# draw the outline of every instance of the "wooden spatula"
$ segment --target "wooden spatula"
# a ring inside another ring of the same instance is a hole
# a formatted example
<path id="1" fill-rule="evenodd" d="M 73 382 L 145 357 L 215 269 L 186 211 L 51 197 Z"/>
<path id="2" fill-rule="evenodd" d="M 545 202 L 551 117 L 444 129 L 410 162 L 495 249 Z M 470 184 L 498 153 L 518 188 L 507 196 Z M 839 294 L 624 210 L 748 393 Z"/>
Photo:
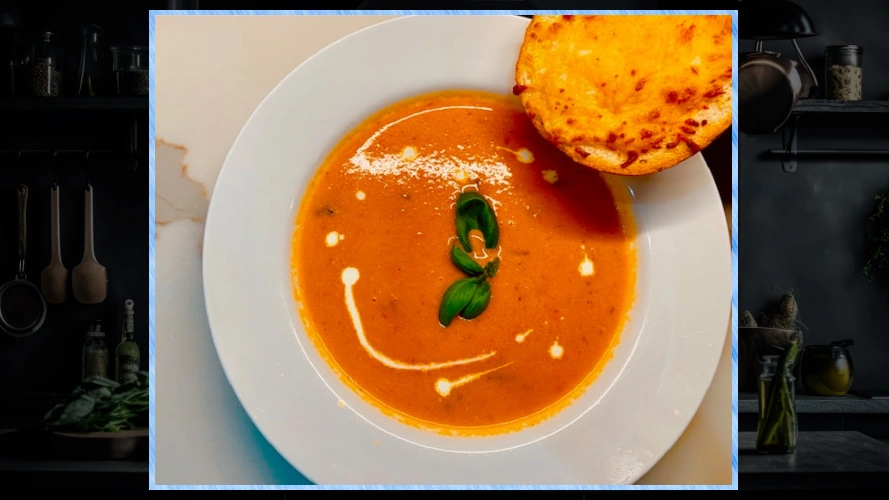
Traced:
<path id="1" fill-rule="evenodd" d="M 85 220 L 84 251 L 83 260 L 72 270 L 72 283 L 73 293 L 78 302 L 85 304 L 94 304 L 101 303 L 107 295 L 107 271 L 97 260 L 95 256 L 93 242 L 93 188 L 88 184 L 85 193 Z"/>
<path id="2" fill-rule="evenodd" d="M 55 183 L 51 189 L 51 256 L 49 264 L 41 273 L 41 287 L 46 301 L 51 304 L 63 303 L 67 298 L 67 283 L 68 271 L 63 264 L 61 259 L 59 219 L 59 187 Z"/>

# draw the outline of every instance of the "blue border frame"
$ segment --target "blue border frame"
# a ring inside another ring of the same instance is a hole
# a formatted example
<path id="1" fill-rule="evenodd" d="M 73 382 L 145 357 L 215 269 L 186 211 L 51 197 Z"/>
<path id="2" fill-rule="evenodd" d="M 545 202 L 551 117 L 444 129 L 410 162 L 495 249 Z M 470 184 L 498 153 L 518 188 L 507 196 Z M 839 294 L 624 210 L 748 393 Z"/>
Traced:
<path id="1" fill-rule="evenodd" d="M 698 489 L 703 490 L 734 490 L 738 488 L 737 420 L 738 416 L 737 389 L 737 331 L 738 303 L 737 288 L 738 214 L 738 185 L 737 78 L 733 82 L 732 160 L 732 356 L 732 485 L 647 486 L 643 485 L 610 485 L 600 486 L 578 485 L 554 486 L 526 486 L 512 487 L 504 485 L 477 486 L 359 486 L 293 485 L 265 485 L 247 486 L 225 485 L 155 485 L 154 437 L 155 423 L 155 352 L 154 345 L 155 317 L 154 301 L 155 293 L 155 175 L 155 81 L 154 77 L 155 57 L 155 16 L 160 15 L 520 15 L 543 14 L 655 15 L 660 14 L 708 14 L 732 16 L 733 46 L 733 74 L 737 75 L 738 57 L 738 11 L 734 10 L 606 10 L 573 11 L 569 10 L 539 11 L 492 10 L 480 11 L 452 10 L 437 11 L 415 10 L 387 11 L 382 10 L 360 11 L 289 10 L 285 11 L 255 10 L 199 11 L 149 11 L 149 62 L 150 66 L 149 129 L 149 321 L 149 370 L 150 388 L 149 423 L 149 489 L 207 489 L 255 490 L 318 489 L 346 490 L 350 489 L 373 490 L 396 489 L 480 489 L 488 490 L 509 489 L 561 490 L 570 489 L 592 490 L 605 489 L 676 490 Z"/>

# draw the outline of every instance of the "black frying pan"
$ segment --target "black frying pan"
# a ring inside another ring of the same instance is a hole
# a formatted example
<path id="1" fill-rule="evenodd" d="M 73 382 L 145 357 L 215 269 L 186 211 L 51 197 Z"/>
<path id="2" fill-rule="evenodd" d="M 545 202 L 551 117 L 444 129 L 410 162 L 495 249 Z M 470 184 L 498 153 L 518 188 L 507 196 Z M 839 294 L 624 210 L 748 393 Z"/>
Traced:
<path id="1" fill-rule="evenodd" d="M 0 287 L 0 328 L 8 334 L 14 337 L 23 337 L 33 334 L 41 327 L 45 319 L 47 307 L 42 294 L 36 286 L 27 280 L 25 272 L 26 237 L 26 214 L 28 190 L 26 186 L 20 185 L 17 192 L 19 221 L 18 242 L 19 264 L 15 279 Z"/>

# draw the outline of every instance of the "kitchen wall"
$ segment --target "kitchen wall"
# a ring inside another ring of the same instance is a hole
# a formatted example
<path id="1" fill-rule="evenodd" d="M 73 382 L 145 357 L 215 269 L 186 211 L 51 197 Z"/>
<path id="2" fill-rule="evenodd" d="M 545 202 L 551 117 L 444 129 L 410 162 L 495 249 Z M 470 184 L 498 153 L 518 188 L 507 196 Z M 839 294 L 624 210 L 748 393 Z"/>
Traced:
<path id="1" fill-rule="evenodd" d="M 47 410 L 80 381 L 81 349 L 88 326 L 93 320 L 102 319 L 106 342 L 112 354 L 110 369 L 113 377 L 113 350 L 119 342 L 124 300 L 131 299 L 135 301 L 136 339 L 142 353 L 142 369 L 148 368 L 148 187 L 147 138 L 148 112 L 144 109 L 58 109 L 48 97 L 41 109 L 11 106 L 14 100 L 5 96 L 0 103 L 0 152 L 20 149 L 103 150 L 127 151 L 130 128 L 136 122 L 142 155 L 135 171 L 123 159 L 86 163 L 68 158 L 55 161 L 46 156 L 18 162 L 13 154 L 0 153 L 0 286 L 15 277 L 17 266 L 17 222 L 16 189 L 20 181 L 29 187 L 27 278 L 39 286 L 41 272 L 50 260 L 50 187 L 55 180 L 60 186 L 61 251 L 63 263 L 70 272 L 83 258 L 84 188 L 88 182 L 94 187 L 94 228 L 96 257 L 108 272 L 108 296 L 102 304 L 89 306 L 76 303 L 70 289 L 67 303 L 50 305 L 43 328 L 27 338 L 16 339 L 0 332 L 0 428 L 20 428 L 38 423 Z M 76 57 L 79 47 L 77 37 L 71 35 L 79 20 L 94 22 L 105 29 L 105 58 L 110 66 L 110 45 L 148 45 L 148 31 L 144 7 L 107 6 L 94 2 L 69 2 L 51 9 L 47 2 L 15 2 L 27 29 L 48 29 L 61 34 L 67 57 Z M 70 73 L 63 73 L 63 91 L 68 90 L 64 80 Z"/>
<path id="2" fill-rule="evenodd" d="M 871 283 L 861 273 L 867 258 L 867 218 L 875 206 L 874 195 L 889 192 L 889 158 L 800 158 L 797 173 L 784 173 L 777 158 L 764 155 L 766 150 L 782 148 L 780 133 L 754 138 L 739 136 L 740 160 L 739 169 L 739 306 L 757 314 L 786 290 L 793 290 L 798 301 L 806 344 L 823 344 L 850 337 L 857 343 L 851 349 L 855 365 L 854 390 L 889 390 L 889 273 Z M 864 46 L 863 79 L 864 100 L 889 100 L 889 2 L 882 0 L 840 1 L 834 0 L 797 0 L 810 13 L 819 36 L 798 40 L 804 55 L 822 81 L 825 45 L 854 44 Z M 830 115 L 819 117 L 804 116 L 800 122 L 799 149 L 889 149 L 889 114 L 869 117 Z M 765 42 L 765 49 L 784 53 L 796 59 L 790 41 Z M 753 51 L 753 42 L 742 41 L 740 51 Z"/>

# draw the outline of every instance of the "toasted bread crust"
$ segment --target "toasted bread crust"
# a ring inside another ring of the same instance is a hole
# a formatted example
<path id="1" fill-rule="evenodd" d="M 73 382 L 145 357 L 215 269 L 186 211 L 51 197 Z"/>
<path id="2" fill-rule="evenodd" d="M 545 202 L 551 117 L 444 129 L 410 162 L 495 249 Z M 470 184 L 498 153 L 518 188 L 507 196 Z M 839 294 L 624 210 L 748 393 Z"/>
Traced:
<path id="1" fill-rule="evenodd" d="M 577 162 L 602 171 L 622 175 L 646 175 L 674 166 L 708 145 L 732 124 L 732 29 L 730 16 L 644 16 L 535 16 L 527 29 L 516 66 L 516 85 L 512 91 L 519 95 L 529 117 L 542 135 Z"/>

